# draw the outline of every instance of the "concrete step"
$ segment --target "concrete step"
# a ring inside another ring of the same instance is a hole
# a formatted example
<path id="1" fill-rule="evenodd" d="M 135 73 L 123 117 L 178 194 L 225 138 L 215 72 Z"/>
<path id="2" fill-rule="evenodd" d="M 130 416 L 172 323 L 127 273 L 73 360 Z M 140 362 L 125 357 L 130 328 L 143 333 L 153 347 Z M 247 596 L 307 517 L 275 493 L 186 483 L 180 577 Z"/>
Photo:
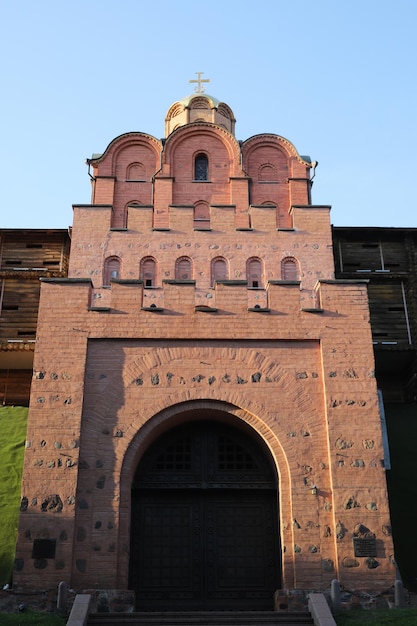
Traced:
<path id="1" fill-rule="evenodd" d="M 265 626 L 269 625 L 286 626 L 313 626 L 313 620 L 309 612 L 295 612 L 251 611 L 205 612 L 194 611 L 190 612 L 159 612 L 125 613 L 102 613 L 90 614 L 88 626 L 107 626 L 119 624 L 128 624 L 132 626 Z"/>

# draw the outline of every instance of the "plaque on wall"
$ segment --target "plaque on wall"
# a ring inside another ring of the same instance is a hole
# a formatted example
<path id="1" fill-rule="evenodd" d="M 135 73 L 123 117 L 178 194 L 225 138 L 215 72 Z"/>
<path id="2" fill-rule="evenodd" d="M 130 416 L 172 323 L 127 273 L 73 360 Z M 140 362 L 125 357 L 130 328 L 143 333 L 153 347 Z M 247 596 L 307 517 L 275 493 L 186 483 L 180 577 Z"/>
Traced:
<path id="1" fill-rule="evenodd" d="M 33 545 L 32 554 L 32 558 L 37 559 L 54 559 L 56 550 L 56 539 L 41 539 L 39 538 L 34 540 Z"/>
<path id="2" fill-rule="evenodd" d="M 376 538 L 363 538 L 353 537 L 354 552 L 354 556 L 359 557 L 376 557 L 377 555 L 376 542 Z"/>

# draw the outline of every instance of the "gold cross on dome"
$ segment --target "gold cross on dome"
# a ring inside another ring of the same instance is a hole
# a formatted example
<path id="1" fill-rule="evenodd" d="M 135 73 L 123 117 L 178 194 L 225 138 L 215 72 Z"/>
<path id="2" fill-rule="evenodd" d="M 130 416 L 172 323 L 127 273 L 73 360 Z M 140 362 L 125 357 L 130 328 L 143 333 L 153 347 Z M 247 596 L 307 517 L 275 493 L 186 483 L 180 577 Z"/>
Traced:
<path id="1" fill-rule="evenodd" d="M 204 83 L 209 83 L 211 79 L 202 79 L 201 77 L 204 72 L 196 72 L 198 78 L 196 79 L 189 80 L 189 83 L 197 83 L 196 87 L 194 89 L 195 93 L 204 93 L 205 91 L 205 87 L 201 84 Z"/>

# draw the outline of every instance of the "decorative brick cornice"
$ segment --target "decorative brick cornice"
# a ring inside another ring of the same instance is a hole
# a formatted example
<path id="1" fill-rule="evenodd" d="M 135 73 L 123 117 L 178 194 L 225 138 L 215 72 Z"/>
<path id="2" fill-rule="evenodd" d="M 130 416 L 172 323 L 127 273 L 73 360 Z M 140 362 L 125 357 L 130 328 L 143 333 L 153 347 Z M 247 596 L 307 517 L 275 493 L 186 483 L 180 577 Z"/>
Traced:
<path id="1" fill-rule="evenodd" d="M 288 140 L 280 135 L 272 134 L 258 134 L 249 138 L 242 143 L 242 151 L 249 154 L 253 149 L 259 145 L 265 146 L 269 143 L 279 147 L 284 148 L 287 153 L 297 158 L 298 161 L 304 165 L 311 167 L 311 162 L 304 159 L 298 152 L 294 145 Z"/>
<path id="2" fill-rule="evenodd" d="M 158 154 L 162 148 L 162 143 L 160 140 L 149 134 L 140 132 L 130 132 L 118 136 L 110 142 L 103 153 L 99 156 L 95 158 L 87 159 L 87 162 L 96 165 L 100 163 L 108 156 L 110 152 L 126 147 L 135 143 L 145 143 L 153 147 Z"/>

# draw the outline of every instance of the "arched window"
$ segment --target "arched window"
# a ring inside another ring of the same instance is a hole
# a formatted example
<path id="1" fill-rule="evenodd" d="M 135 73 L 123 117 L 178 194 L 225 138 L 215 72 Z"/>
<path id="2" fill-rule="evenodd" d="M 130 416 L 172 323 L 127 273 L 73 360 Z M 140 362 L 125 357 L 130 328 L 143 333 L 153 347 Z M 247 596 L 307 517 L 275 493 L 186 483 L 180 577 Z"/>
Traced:
<path id="1" fill-rule="evenodd" d="M 281 264 L 281 268 L 282 280 L 293 281 L 299 281 L 299 268 L 298 263 L 296 259 L 292 257 L 287 257 L 282 260 Z"/>
<path id="2" fill-rule="evenodd" d="M 208 158 L 206 154 L 200 153 L 196 155 L 194 163 L 194 181 L 208 181 Z"/>
<path id="3" fill-rule="evenodd" d="M 211 282 L 213 286 L 216 281 L 227 280 L 228 278 L 227 263 L 225 259 L 221 257 L 217 257 L 212 260 L 211 269 Z"/>
<path id="4" fill-rule="evenodd" d="M 192 280 L 192 265 L 190 257 L 181 257 L 176 261 L 175 270 L 175 278 L 178 280 Z"/>
<path id="5" fill-rule="evenodd" d="M 194 229 L 210 229 L 210 210 L 208 204 L 204 202 L 198 202 L 194 208 Z"/>
<path id="6" fill-rule="evenodd" d="M 140 271 L 140 277 L 144 284 L 145 288 L 152 287 L 156 286 L 156 261 L 151 257 L 146 257 L 141 260 Z"/>
<path id="7" fill-rule="evenodd" d="M 258 258 L 252 258 L 247 261 L 247 280 L 249 288 L 263 288 L 262 267 L 262 261 Z"/>
<path id="8" fill-rule="evenodd" d="M 107 258 L 104 263 L 103 280 L 103 286 L 110 286 L 111 280 L 116 279 L 120 277 L 120 260 L 117 256 L 113 256 Z"/>
<path id="9" fill-rule="evenodd" d="M 140 180 L 145 180 L 145 169 L 143 164 L 141 163 L 131 163 L 127 168 L 126 176 L 126 180 L 131 180 L 135 181 Z"/>

